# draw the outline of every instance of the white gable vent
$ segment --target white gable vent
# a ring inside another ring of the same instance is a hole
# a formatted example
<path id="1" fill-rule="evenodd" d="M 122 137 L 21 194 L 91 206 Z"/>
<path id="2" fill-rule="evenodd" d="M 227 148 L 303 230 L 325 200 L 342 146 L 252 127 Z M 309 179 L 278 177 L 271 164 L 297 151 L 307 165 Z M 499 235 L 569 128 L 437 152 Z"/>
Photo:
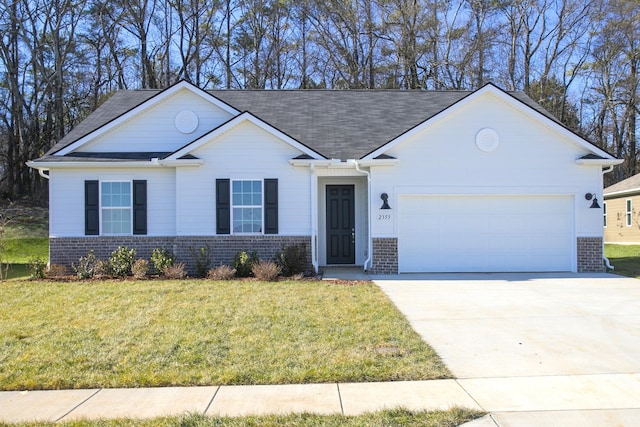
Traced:
<path id="1" fill-rule="evenodd" d="M 478 149 L 484 152 L 491 152 L 497 149 L 499 145 L 499 137 L 497 133 L 494 129 L 490 128 L 484 128 L 477 132 L 475 140 Z"/>
<path id="2" fill-rule="evenodd" d="M 178 113 L 175 117 L 175 126 L 178 131 L 184 134 L 189 134 L 193 132 L 197 129 L 199 122 L 198 117 L 194 111 L 188 110 L 183 110 Z"/>

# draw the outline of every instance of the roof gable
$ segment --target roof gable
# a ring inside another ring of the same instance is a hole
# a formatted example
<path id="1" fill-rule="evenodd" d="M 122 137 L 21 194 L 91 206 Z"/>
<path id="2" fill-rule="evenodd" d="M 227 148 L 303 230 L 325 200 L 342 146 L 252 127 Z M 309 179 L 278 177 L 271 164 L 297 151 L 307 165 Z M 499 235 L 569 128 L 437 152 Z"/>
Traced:
<path id="1" fill-rule="evenodd" d="M 299 150 L 304 155 L 308 156 L 314 159 L 325 159 L 322 155 L 277 129 L 250 113 L 245 111 L 186 145 L 176 151 L 165 157 L 166 160 L 177 160 L 182 157 L 190 155 L 194 151 L 242 123 L 248 122 L 254 125 L 286 143 Z"/>
<path id="2" fill-rule="evenodd" d="M 418 133 L 440 121 L 454 114 L 480 98 L 488 95 L 496 97 L 515 109 L 530 117 L 540 124 L 548 127 L 573 143 L 604 161 L 614 160 L 613 156 L 589 142 L 564 126 L 544 110 L 536 108 L 523 100 L 531 100 L 527 97 L 522 99 L 502 90 L 493 84 L 489 83 L 476 91 L 468 94 L 446 108 L 403 133 L 403 134 L 380 147 L 365 155 L 362 159 L 369 160 L 385 154 L 390 150 Z"/>
<path id="3" fill-rule="evenodd" d="M 77 127 L 82 129 L 70 132 L 63 140 L 51 149 L 47 154 L 52 155 L 65 155 L 83 148 L 100 137 L 130 121 L 138 118 L 156 106 L 180 93 L 185 91 L 198 97 L 208 103 L 231 115 L 237 115 L 239 111 L 208 93 L 185 81 L 182 81 L 162 91 L 132 91 L 118 92 Z M 97 120 L 99 125 L 95 126 Z"/>

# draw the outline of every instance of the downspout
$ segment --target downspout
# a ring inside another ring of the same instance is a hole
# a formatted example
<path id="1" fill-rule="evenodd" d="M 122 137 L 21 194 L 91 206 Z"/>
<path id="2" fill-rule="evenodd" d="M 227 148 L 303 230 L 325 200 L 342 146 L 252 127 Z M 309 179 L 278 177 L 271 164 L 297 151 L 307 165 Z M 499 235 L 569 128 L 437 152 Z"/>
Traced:
<path id="1" fill-rule="evenodd" d="M 45 174 L 45 169 L 38 169 L 38 172 L 40 176 L 48 180 L 50 179 L 50 178 L 49 174 Z"/>
<path id="2" fill-rule="evenodd" d="M 371 179 L 370 172 L 360 169 L 360 165 L 358 163 L 356 159 L 351 160 L 355 166 L 356 171 L 363 174 L 367 176 L 367 222 L 368 226 L 367 247 L 367 258 L 364 263 L 363 269 L 368 272 L 368 266 L 371 266 L 372 258 L 372 228 L 370 211 L 371 209 Z"/>
<path id="3" fill-rule="evenodd" d="M 318 274 L 319 265 L 317 257 L 317 246 L 318 242 L 317 233 L 317 193 L 316 195 L 317 186 L 316 179 L 314 179 L 316 175 L 315 164 L 311 161 L 310 168 L 310 206 L 311 250 L 311 254 L 312 266 L 315 270 L 315 274 Z"/>
<path id="4" fill-rule="evenodd" d="M 615 267 L 610 264 L 610 260 L 605 256 L 604 257 L 605 250 L 604 237 L 602 243 L 602 248 L 603 260 L 607 268 L 611 270 L 615 270 Z M 603 168 L 602 173 L 603 175 L 612 171 L 614 167 L 615 166 L 611 165 L 607 168 Z M 602 201 L 604 205 L 604 194 Z"/>

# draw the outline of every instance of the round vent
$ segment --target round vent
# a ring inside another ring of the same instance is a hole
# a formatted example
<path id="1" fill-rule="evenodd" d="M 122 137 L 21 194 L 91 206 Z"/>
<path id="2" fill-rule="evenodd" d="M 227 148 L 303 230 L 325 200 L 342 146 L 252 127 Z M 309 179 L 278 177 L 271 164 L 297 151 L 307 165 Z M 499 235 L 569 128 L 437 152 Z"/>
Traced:
<path id="1" fill-rule="evenodd" d="M 482 128 L 476 135 L 476 144 L 479 149 L 484 152 L 491 152 L 497 149 L 499 145 L 499 137 L 497 133 L 494 129 L 490 128 Z"/>
<path id="2" fill-rule="evenodd" d="M 197 129 L 199 121 L 198 120 L 198 116 L 193 111 L 189 110 L 183 110 L 178 113 L 175 118 L 175 126 L 178 131 L 185 134 L 189 134 L 193 132 Z"/>

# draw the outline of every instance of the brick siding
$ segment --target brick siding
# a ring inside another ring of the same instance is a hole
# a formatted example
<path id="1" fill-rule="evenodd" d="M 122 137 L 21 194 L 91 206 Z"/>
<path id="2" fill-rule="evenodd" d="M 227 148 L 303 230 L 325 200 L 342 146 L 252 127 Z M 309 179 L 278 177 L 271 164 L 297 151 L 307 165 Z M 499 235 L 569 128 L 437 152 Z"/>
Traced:
<path id="1" fill-rule="evenodd" d="M 271 260 L 282 247 L 297 244 L 305 244 L 307 256 L 307 274 L 314 274 L 311 259 L 311 237 L 299 236 L 279 236 L 275 235 L 263 236 L 238 236 L 226 235 L 224 236 L 187 236 L 165 237 L 128 236 L 64 237 L 49 238 L 50 263 L 64 265 L 70 268 L 72 263 L 77 264 L 79 258 L 88 254 L 91 249 L 98 259 L 107 259 L 118 246 L 125 246 L 136 249 L 136 258 L 150 259 L 152 251 L 157 248 L 163 248 L 173 252 L 177 262 L 184 262 L 187 270 L 192 275 L 195 271 L 195 261 L 191 251 L 209 245 L 211 260 L 211 266 L 230 265 L 236 253 L 242 250 L 249 252 L 255 251 L 260 259 Z"/>
<path id="2" fill-rule="evenodd" d="M 579 237 L 577 240 L 577 268 L 578 272 L 602 272 L 606 270 L 603 262 L 603 239 L 599 237 Z"/>
<path id="3" fill-rule="evenodd" d="M 373 246 L 373 250 L 372 265 L 370 273 L 373 274 L 398 274 L 398 243 L 397 238 L 373 238 L 372 244 Z"/>

